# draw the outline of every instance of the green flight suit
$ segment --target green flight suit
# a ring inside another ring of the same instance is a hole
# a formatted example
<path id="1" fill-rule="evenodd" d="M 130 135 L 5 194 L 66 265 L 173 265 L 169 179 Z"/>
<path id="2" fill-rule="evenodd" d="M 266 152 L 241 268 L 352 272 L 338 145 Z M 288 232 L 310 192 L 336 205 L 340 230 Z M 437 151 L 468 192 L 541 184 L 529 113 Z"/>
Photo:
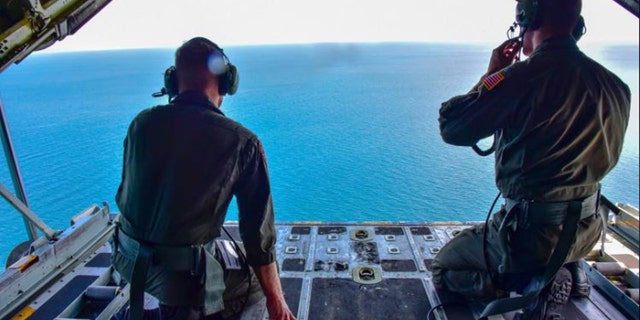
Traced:
<path id="1" fill-rule="evenodd" d="M 549 39 L 538 46 L 531 56 L 483 79 L 477 89 L 465 95 L 457 96 L 443 103 L 439 119 L 442 139 L 452 145 L 470 146 L 495 133 L 497 141 L 495 155 L 496 183 L 504 198 L 516 201 L 525 200 L 546 203 L 561 202 L 584 199 L 597 193 L 600 187 L 599 183 L 616 164 L 621 152 L 630 112 L 630 92 L 628 86 L 612 73 L 582 53 L 573 38 L 568 36 Z M 472 299 L 492 300 L 503 290 L 511 291 L 515 285 L 508 280 L 495 284 L 486 267 L 482 247 L 484 224 L 464 231 L 445 245 L 435 258 L 432 266 L 434 283 Z M 504 207 L 491 218 L 487 232 L 487 255 L 494 280 L 500 278 L 497 271 L 502 256 L 508 254 L 514 262 L 510 278 L 527 278 L 544 268 L 559 237 L 561 224 L 538 223 L 534 224 L 516 223 L 512 227 L 508 252 L 499 246 L 498 231 L 506 212 Z M 585 256 L 597 241 L 602 227 L 601 216 L 594 215 L 580 221 L 576 240 L 567 257 L 567 262 L 575 261 Z M 521 210 L 517 206 L 511 210 Z"/>
<path id="2" fill-rule="evenodd" d="M 113 256 L 114 267 L 130 282 L 133 273 L 137 242 L 153 247 L 158 253 L 148 270 L 145 290 L 157 298 L 162 304 L 170 306 L 205 306 L 205 314 L 211 314 L 223 309 L 222 294 L 224 288 L 223 271 L 215 256 L 214 240 L 219 236 L 232 196 L 236 197 L 239 213 L 239 229 L 249 264 L 253 266 L 267 265 L 275 261 L 276 230 L 266 158 L 261 144 L 255 134 L 227 117 L 201 93 L 189 91 L 180 94 L 168 105 L 159 106 L 142 111 L 131 123 L 124 145 L 122 180 L 115 198 L 120 210 L 120 233 L 125 234 L 130 248 L 121 244 Z M 202 246 L 202 255 L 195 267 L 188 265 L 190 246 Z M 174 252 L 188 257 L 175 262 Z"/>

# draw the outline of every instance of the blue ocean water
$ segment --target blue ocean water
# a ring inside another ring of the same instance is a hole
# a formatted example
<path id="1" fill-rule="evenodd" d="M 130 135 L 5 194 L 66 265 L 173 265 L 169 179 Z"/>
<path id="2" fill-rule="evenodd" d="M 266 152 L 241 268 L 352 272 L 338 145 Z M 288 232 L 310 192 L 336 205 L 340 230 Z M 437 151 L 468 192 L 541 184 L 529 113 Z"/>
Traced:
<path id="1" fill-rule="evenodd" d="M 446 145 L 440 138 L 437 119 L 440 103 L 452 96 L 466 92 L 484 72 L 492 47 L 445 44 L 388 44 L 332 44 L 229 47 L 225 51 L 240 69 L 241 83 L 239 94 L 225 99 L 221 110 L 258 134 L 265 146 L 271 177 L 277 219 L 283 221 L 305 220 L 322 221 L 482 221 L 496 193 L 493 175 L 493 157 L 477 157 L 471 149 Z M 141 109 L 166 102 L 149 95 L 161 87 L 163 70 L 172 63 L 173 49 L 139 50 L 37 54 L 0 74 L 0 89 L 31 208 L 49 225 L 58 229 L 67 228 L 71 216 L 94 203 L 108 202 L 116 210 L 114 198 L 121 174 L 122 142 L 129 122 Z M 584 48 L 586 52 L 619 75 L 633 89 L 632 116 L 621 161 L 604 182 L 604 193 L 615 202 L 639 204 L 638 91 L 638 49 L 638 45 Z M 4 261 L 10 249 L 26 238 L 23 223 L 17 212 L 3 202 L 0 206 L 0 261 Z M 11 181 L 3 161 L 0 171 L 0 181 L 11 189 Z M 227 217 L 233 220 L 238 216 L 234 206 Z"/>

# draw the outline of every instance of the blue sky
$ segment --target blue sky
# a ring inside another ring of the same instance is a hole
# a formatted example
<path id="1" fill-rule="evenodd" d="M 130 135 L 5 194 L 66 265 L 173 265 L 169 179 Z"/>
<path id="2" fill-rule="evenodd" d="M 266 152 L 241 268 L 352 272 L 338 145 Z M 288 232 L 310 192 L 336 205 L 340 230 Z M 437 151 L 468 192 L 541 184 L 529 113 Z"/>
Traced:
<path id="1" fill-rule="evenodd" d="M 499 43 L 505 39 L 506 29 L 514 19 L 515 0 L 503 0 L 326 0 L 318 1 L 296 0 L 181 0 L 113 0 L 106 8 L 75 35 L 52 47 L 47 51 L 66 51 L 135 48 L 176 47 L 186 40 L 197 35 L 209 37 L 223 46 L 236 45 L 286 43 L 412 41 L 428 42 Z M 581 43 L 638 43 L 639 35 L 638 19 L 610 0 L 584 0 L 583 13 L 587 22 L 588 32 Z"/>

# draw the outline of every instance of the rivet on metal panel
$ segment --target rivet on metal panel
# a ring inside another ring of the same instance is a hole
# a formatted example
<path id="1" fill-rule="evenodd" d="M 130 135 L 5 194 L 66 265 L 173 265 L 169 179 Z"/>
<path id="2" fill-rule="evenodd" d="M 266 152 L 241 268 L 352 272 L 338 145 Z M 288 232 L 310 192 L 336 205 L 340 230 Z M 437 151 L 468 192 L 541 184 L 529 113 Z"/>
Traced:
<path id="1" fill-rule="evenodd" d="M 396 239 L 395 235 L 385 235 L 385 240 L 390 241 L 395 241 Z"/>
<path id="2" fill-rule="evenodd" d="M 327 253 L 332 254 L 337 254 L 339 251 L 339 249 L 335 247 L 328 247 L 327 249 Z"/>
<path id="3" fill-rule="evenodd" d="M 333 241 L 337 240 L 339 239 L 339 235 L 337 234 L 331 233 L 327 235 L 327 239 Z"/>
<path id="4" fill-rule="evenodd" d="M 431 235 L 424 235 L 423 237 L 425 241 L 435 241 L 435 236 L 430 234 Z"/>
<path id="5" fill-rule="evenodd" d="M 298 234 L 291 234 L 290 236 L 289 234 L 288 240 L 291 241 L 298 241 L 300 239 L 300 235 Z"/>
<path id="6" fill-rule="evenodd" d="M 293 254 L 297 253 L 298 249 L 297 247 L 293 246 L 287 246 L 285 249 L 285 253 L 289 254 Z"/>
<path id="7" fill-rule="evenodd" d="M 389 253 L 394 254 L 398 254 L 400 253 L 400 249 L 398 247 L 394 246 L 389 246 L 387 249 Z"/>

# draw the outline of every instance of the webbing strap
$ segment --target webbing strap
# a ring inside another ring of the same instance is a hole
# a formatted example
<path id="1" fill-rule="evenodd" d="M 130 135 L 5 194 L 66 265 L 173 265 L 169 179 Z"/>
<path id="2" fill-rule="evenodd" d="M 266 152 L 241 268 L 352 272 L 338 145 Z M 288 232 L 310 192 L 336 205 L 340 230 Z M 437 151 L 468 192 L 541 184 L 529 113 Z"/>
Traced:
<path id="1" fill-rule="evenodd" d="M 486 319 L 490 316 L 504 313 L 524 308 L 536 300 L 543 288 L 547 286 L 555 276 L 559 269 L 563 266 L 569 251 L 575 240 L 577 231 L 578 223 L 580 221 L 582 205 L 582 201 L 570 201 L 568 208 L 568 214 L 562 226 L 562 231 L 555 249 L 546 268 L 542 274 L 533 278 L 531 281 L 533 288 L 531 292 L 519 297 L 498 299 L 493 301 L 487 305 L 480 316 L 480 320 Z"/>
<path id="2" fill-rule="evenodd" d="M 131 279 L 130 292 L 130 307 L 129 320 L 142 320 L 144 312 L 144 294 L 147 275 L 151 261 L 152 255 L 152 251 L 148 246 L 140 245 L 135 261 Z"/>

